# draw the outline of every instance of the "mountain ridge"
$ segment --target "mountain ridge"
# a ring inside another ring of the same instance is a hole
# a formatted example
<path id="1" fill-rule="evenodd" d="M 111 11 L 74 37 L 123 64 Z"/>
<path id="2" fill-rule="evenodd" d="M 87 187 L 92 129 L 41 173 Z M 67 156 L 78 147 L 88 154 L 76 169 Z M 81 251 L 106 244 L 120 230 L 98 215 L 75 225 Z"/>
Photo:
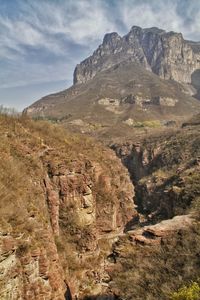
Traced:
<path id="1" fill-rule="evenodd" d="M 191 75 L 196 69 L 200 68 L 200 52 L 199 43 L 185 40 L 184 39 L 181 33 L 177 33 L 172 31 L 168 32 L 162 29 L 155 27 L 142 29 L 140 26 L 133 26 L 129 33 L 121 37 L 118 33 L 114 32 L 106 34 L 101 45 L 94 51 L 92 55 L 87 58 L 77 65 L 74 72 L 74 84 L 86 82 L 88 80 L 94 77 L 96 73 L 108 68 L 114 64 L 130 58 L 134 61 L 139 63 L 147 69 L 150 70 L 164 79 L 172 79 L 184 83 L 191 83 Z M 173 47 L 173 51 L 169 48 Z"/>

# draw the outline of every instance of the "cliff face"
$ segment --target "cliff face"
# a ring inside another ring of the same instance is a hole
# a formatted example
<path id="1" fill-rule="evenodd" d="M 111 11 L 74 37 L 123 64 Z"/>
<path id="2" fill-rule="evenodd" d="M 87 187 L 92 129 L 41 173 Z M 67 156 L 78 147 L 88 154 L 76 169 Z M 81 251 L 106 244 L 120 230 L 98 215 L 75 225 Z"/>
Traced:
<path id="1" fill-rule="evenodd" d="M 163 30 L 156 28 L 143 29 L 134 25 L 130 32 L 121 38 L 117 33 L 106 34 L 102 43 L 92 55 L 77 66 L 74 72 L 74 84 L 79 83 L 84 83 L 94 77 L 97 73 L 109 68 L 123 61 L 135 62 L 141 64 L 142 66 L 158 75 L 164 79 L 172 79 L 181 83 L 191 83 L 191 76 L 194 71 L 200 68 L 200 53 L 199 44 L 197 43 L 184 40 L 182 34 L 173 32 L 166 32 Z"/>
<path id="2" fill-rule="evenodd" d="M 128 168 L 135 186 L 135 193 L 128 172 L 112 150 L 106 149 L 96 142 L 81 136 L 72 135 L 46 122 L 37 122 L 22 118 L 14 118 L 0 115 L 0 152 L 1 156 L 0 165 L 0 207 L 1 211 L 0 230 L 0 291 L 1 299 L 22 299 L 69 300 L 71 295 L 80 299 L 113 299 L 117 296 L 129 299 L 160 299 L 168 299 L 170 292 L 189 280 L 199 276 L 199 239 L 200 235 L 199 222 L 199 175 L 200 171 L 199 158 L 199 136 L 198 125 L 193 129 L 187 128 L 161 136 L 152 136 L 138 143 L 128 143 L 112 147 Z"/>
<path id="3" fill-rule="evenodd" d="M 0 192 L 1 204 L 0 239 L 0 291 L 1 299 L 61 299 L 65 299 L 69 294 L 82 296 L 86 294 L 102 293 L 104 288 L 101 282 L 108 280 L 108 275 L 105 271 L 105 257 L 111 250 L 111 241 L 122 231 L 124 227 L 137 213 L 134 208 L 133 199 L 134 191 L 126 170 L 112 152 L 86 139 L 70 135 L 59 129 L 46 123 L 34 122 L 24 119 L 18 119 L 0 116 L 0 129 L 1 143 L 0 147 L 1 159 Z"/>
<path id="4" fill-rule="evenodd" d="M 172 291 L 183 285 L 183 282 L 194 280 L 200 276 L 199 263 L 200 225 L 199 221 L 200 185 L 200 151 L 199 128 L 199 117 L 198 115 L 183 129 L 159 135 L 152 135 L 138 141 L 112 145 L 113 149 L 127 167 L 135 186 L 135 196 L 134 201 L 138 206 L 140 229 L 136 226 L 134 230 L 129 230 L 126 236 L 121 236 L 113 246 L 113 252 L 110 258 L 114 266 L 110 273 L 112 280 L 110 284 L 112 290 L 119 298 L 134 299 L 161 299 L 165 300 L 170 299 Z"/>
<path id="5" fill-rule="evenodd" d="M 200 151 L 199 128 L 198 122 L 194 122 L 189 129 L 187 127 L 178 131 L 172 131 L 159 136 L 153 135 L 134 143 L 128 142 L 120 145 L 115 144 L 111 146 L 116 153 L 122 160 L 123 164 L 128 168 L 135 186 L 135 202 L 138 206 L 138 211 L 146 216 L 147 220 L 154 223 L 164 219 L 168 219 L 180 214 L 181 215 L 187 213 L 192 204 L 199 196 L 199 192 L 200 162 Z M 195 120 L 199 119 L 197 115 Z"/>

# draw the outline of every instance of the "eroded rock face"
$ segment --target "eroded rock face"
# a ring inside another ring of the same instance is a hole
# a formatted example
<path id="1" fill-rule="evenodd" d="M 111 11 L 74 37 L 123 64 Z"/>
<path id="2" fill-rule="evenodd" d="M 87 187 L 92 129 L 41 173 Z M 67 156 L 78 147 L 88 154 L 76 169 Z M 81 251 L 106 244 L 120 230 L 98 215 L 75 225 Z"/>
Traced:
<path id="1" fill-rule="evenodd" d="M 113 152 L 90 140 L 82 140 L 76 136 L 71 137 L 57 127 L 52 127 L 46 123 L 35 123 L 26 119 L 12 119 L 12 123 L 8 123 L 9 117 L 1 119 L 0 133 L 2 142 L 0 146 L 2 158 L 0 165 L 4 175 L 8 169 L 10 178 L 9 182 L 0 174 L 0 189 L 2 217 L 0 224 L 0 285 L 1 299 L 64 300 L 71 295 L 80 299 L 96 299 L 115 299 L 115 295 L 120 297 L 129 293 L 128 299 L 132 299 L 133 293 L 136 299 L 144 299 L 143 294 L 148 290 L 150 295 L 149 299 L 154 300 L 162 291 L 164 300 L 166 291 L 160 288 L 160 275 L 163 283 L 166 279 L 164 269 L 172 281 L 176 280 L 178 273 L 178 280 L 188 280 L 199 274 L 199 242 L 198 223 L 195 214 L 183 215 L 190 206 L 190 202 L 199 196 L 199 181 L 200 167 L 199 160 L 195 158 L 199 152 L 199 136 L 189 130 L 184 141 L 181 134 L 153 138 L 149 141 L 119 145 L 115 145 L 115 151 L 128 166 L 136 186 L 136 198 L 141 201 L 140 209 L 146 210 L 144 215 L 139 215 L 133 203 L 134 191 L 128 172 Z M 153 223 L 163 217 L 162 211 L 155 210 L 160 206 L 166 210 L 173 208 L 164 218 L 177 217 L 152 225 L 144 226 L 146 221 Z M 127 285 L 127 279 L 131 280 L 131 291 Z M 139 199 L 138 186 L 143 196 Z M 7 193 L 12 187 L 14 194 Z M 174 264 L 178 271 L 174 274 Z M 150 278 L 155 273 L 158 278 Z M 168 290 L 176 286 L 170 284 Z M 168 173 L 170 168 L 175 174 Z M 167 166 L 167 170 L 158 170 Z M 153 289 L 147 289 L 150 283 Z"/>
<path id="2" fill-rule="evenodd" d="M 123 232 L 124 228 L 137 214 L 133 203 L 134 189 L 127 171 L 112 151 L 100 145 L 93 144 L 89 147 L 91 141 L 81 140 L 77 137 L 72 137 L 72 142 L 66 132 L 59 135 L 59 128 L 48 126 L 48 138 L 45 129 L 42 124 L 38 132 L 39 124 L 26 120 L 13 120 L 17 134 L 17 141 L 7 122 L 5 130 L 12 132 L 5 135 L 4 126 L 0 126 L 1 145 L 8 146 L 1 154 L 6 156 L 0 162 L 2 171 L 12 177 L 9 182 L 0 176 L 0 192 L 2 215 L 0 227 L 0 299 L 5 300 L 9 299 L 64 300 L 69 292 L 74 296 L 83 297 L 88 294 L 92 295 L 105 292 L 109 276 L 105 269 L 106 257 L 111 251 L 113 242 L 119 234 Z M 57 140 L 54 130 L 58 131 Z M 12 188 L 14 195 L 8 191 Z M 44 131 L 44 135 L 40 134 Z"/>
<path id="3" fill-rule="evenodd" d="M 129 231 L 128 234 L 130 235 L 132 243 L 136 244 L 149 245 L 161 245 L 162 239 L 162 238 L 166 238 L 172 236 L 176 232 L 180 230 L 186 230 L 192 227 L 193 221 L 194 221 L 191 215 L 183 215 L 181 216 L 177 216 L 171 219 L 165 220 L 155 225 L 145 226 L 141 229 L 140 229 L 133 231 Z"/>
<path id="4" fill-rule="evenodd" d="M 61 218 L 62 211 L 66 211 L 72 216 L 76 214 L 76 222 L 80 227 L 95 226 L 96 228 L 96 233 L 100 234 L 104 232 L 109 232 L 123 230 L 126 223 L 130 221 L 133 216 L 138 213 L 134 210 L 133 198 L 134 194 L 133 186 L 129 181 L 127 174 L 121 170 L 121 177 L 112 178 L 104 173 L 103 169 L 99 163 L 91 162 L 82 163 L 79 161 L 74 161 L 72 169 L 64 165 L 55 165 L 51 162 L 48 166 L 48 173 L 44 181 L 52 227 L 55 235 L 59 236 L 59 218 Z M 112 160 L 116 160 L 114 156 Z"/>
<path id="5" fill-rule="evenodd" d="M 156 28 L 143 29 L 134 25 L 130 32 L 121 38 L 117 33 L 106 34 L 104 38 L 103 42 L 93 54 L 93 55 L 86 59 L 77 66 L 74 72 L 74 84 L 86 82 L 95 76 L 97 73 L 109 68 L 123 61 L 137 62 L 149 70 L 160 76 L 162 79 L 172 79 L 181 83 L 191 83 L 191 76 L 194 71 L 200 68 L 200 52 L 199 47 L 194 46 L 199 43 L 184 41 L 182 34 L 173 32 L 166 32 L 163 30 Z"/>
<path id="6" fill-rule="evenodd" d="M 13 233 L 5 233 L 0 235 L 0 266 L 1 274 L 0 279 L 1 299 L 4 300 L 11 299 L 15 300 L 22 299 L 26 300 L 31 299 L 55 299 L 60 300 L 64 299 L 64 294 L 66 289 L 63 281 L 64 275 L 55 244 L 51 229 L 44 230 L 44 228 L 41 228 L 39 234 L 43 240 L 42 244 L 30 250 L 31 244 L 35 244 L 36 240 L 28 238 L 25 241 L 23 233 L 13 236 Z"/>
<path id="7" fill-rule="evenodd" d="M 192 203 L 199 195 L 199 185 L 197 181 L 200 175 L 199 152 L 199 142 L 198 131 L 192 130 L 184 130 L 176 132 L 174 131 L 162 136 L 153 136 L 135 143 L 128 142 L 120 145 L 115 144 L 111 146 L 123 163 L 128 169 L 135 186 L 135 202 L 138 206 L 138 211 L 146 216 L 148 222 L 158 222 L 159 220 L 171 218 L 177 215 L 185 214 Z"/>
<path id="8" fill-rule="evenodd" d="M 126 170 L 119 164 L 119 160 L 113 155 L 112 151 L 106 150 L 106 156 L 112 163 L 115 167 L 115 170 L 119 176 L 110 176 L 101 164 L 97 162 L 87 160 L 83 157 L 66 164 L 62 162 L 57 163 L 53 160 L 49 161 L 44 158 L 44 165 L 47 172 L 44 182 L 44 186 L 45 190 L 52 229 L 59 242 L 61 250 L 60 255 L 60 259 L 61 265 L 68 265 L 68 270 L 64 273 L 72 290 L 72 294 L 82 297 L 87 294 L 94 294 L 103 293 L 107 288 L 108 275 L 105 271 L 105 257 L 110 253 L 113 240 L 122 232 L 127 224 L 138 217 L 137 211 L 135 210 L 133 201 L 134 191 Z M 66 253 L 61 251 L 69 251 L 68 248 L 71 248 L 70 258 L 66 257 Z M 106 245 L 106 250 L 102 250 L 102 243 Z M 95 265 L 91 260 L 95 260 Z M 70 270 L 73 266 L 73 271 Z"/>

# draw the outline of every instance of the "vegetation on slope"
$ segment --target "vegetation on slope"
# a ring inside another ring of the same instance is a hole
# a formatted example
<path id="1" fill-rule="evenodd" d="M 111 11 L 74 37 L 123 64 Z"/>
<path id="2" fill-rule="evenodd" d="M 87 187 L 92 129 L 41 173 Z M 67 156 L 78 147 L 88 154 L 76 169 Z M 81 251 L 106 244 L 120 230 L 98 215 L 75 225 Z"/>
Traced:
<path id="1" fill-rule="evenodd" d="M 119 241 L 114 248 L 115 254 L 117 258 L 116 268 L 112 274 L 112 285 L 113 289 L 118 296 L 123 299 L 146 299 L 150 300 L 159 299 L 166 300 L 170 298 L 171 293 L 191 280 L 196 280 L 200 275 L 199 263 L 200 229 L 199 219 L 200 213 L 200 150 L 199 127 L 192 126 L 191 128 L 168 132 L 161 135 L 152 135 L 145 138 L 145 140 L 133 144 L 129 143 L 113 147 L 129 169 L 135 185 L 136 195 L 135 201 L 138 205 L 139 212 L 145 216 L 144 221 L 144 225 L 158 223 L 164 219 L 170 219 L 178 215 L 184 215 L 189 214 L 194 218 L 193 227 L 186 229 L 181 229 L 170 234 L 163 232 L 160 245 L 157 240 L 158 238 L 150 233 L 145 237 L 147 241 L 143 238 L 134 244 L 131 237 L 124 240 Z M 185 288 L 174 294 L 174 299 L 189 300 L 189 295 L 193 289 L 186 290 Z"/>
<path id="2" fill-rule="evenodd" d="M 191 285 L 181 287 L 177 292 L 173 293 L 172 297 L 171 295 L 171 300 L 199 300 L 200 298 L 200 286 L 199 281 L 197 282 L 193 282 L 189 284 Z"/>
<path id="3" fill-rule="evenodd" d="M 173 81 L 163 80 L 156 75 L 146 70 L 138 64 L 132 64 L 124 62 L 109 69 L 96 74 L 96 76 L 84 84 L 75 85 L 59 93 L 53 94 L 45 97 L 30 106 L 26 111 L 30 115 L 37 117 L 44 117 L 54 121 L 62 123 L 65 126 L 79 132 L 83 132 L 108 140 L 115 137 L 123 138 L 126 131 L 126 137 L 132 137 L 139 127 L 141 131 L 159 127 L 165 127 L 165 124 L 175 125 L 176 121 L 178 122 L 184 118 L 200 110 L 200 105 L 198 101 L 190 96 L 183 93 L 182 88 L 179 84 Z M 166 103 L 162 106 L 159 101 L 162 97 Z"/>
<path id="4" fill-rule="evenodd" d="M 187 231 L 181 230 L 178 232 L 173 233 L 173 236 L 162 238 L 162 245 L 144 245 L 139 243 L 134 246 L 129 239 L 125 240 L 119 241 L 115 249 L 119 256 L 114 270 L 111 275 L 112 279 L 112 289 L 119 297 L 126 300 L 131 299 L 137 300 L 144 299 L 153 300 L 157 299 L 168 300 L 172 292 L 185 283 L 193 279 L 194 280 L 200 276 L 199 265 L 199 257 L 198 257 L 200 241 L 200 226 L 195 225 L 192 229 L 188 229 Z"/>
<path id="5" fill-rule="evenodd" d="M 27 293 L 36 289 L 35 284 L 39 285 L 39 292 L 43 289 L 45 281 L 42 285 L 40 276 L 33 282 L 29 279 L 30 273 L 24 271 L 24 261 L 28 257 L 36 257 L 48 271 L 45 275 L 46 280 L 51 281 L 55 271 L 56 273 L 55 279 L 51 284 L 50 293 L 52 288 L 55 293 L 44 299 L 56 298 L 59 291 L 58 287 L 54 290 L 53 286 L 58 285 L 62 290 L 63 284 L 58 277 L 64 277 L 71 282 L 76 282 L 76 289 L 83 292 L 94 290 L 96 282 L 92 272 L 92 268 L 97 269 L 107 250 L 99 252 L 97 248 L 97 254 L 91 265 L 91 257 L 98 246 L 98 236 L 105 230 L 111 231 L 122 226 L 126 220 L 128 212 L 132 216 L 133 206 L 132 201 L 133 189 L 126 170 L 112 152 L 91 139 L 78 135 L 71 134 L 57 125 L 53 125 L 45 121 L 34 121 L 26 117 L 10 116 L 6 114 L 0 114 L 0 166 L 1 170 L 0 179 L 0 202 L 1 214 L 0 229 L 3 235 L 0 239 L 0 244 L 7 237 L 14 242 L 14 260 L 19 268 L 19 283 L 15 282 L 15 273 L 8 278 L 6 274 L 12 270 L 5 268 L 5 274 L 0 281 L 1 289 L 7 293 L 8 289 L 11 298 L 14 292 L 17 297 L 19 291 L 24 295 L 24 281 L 30 282 L 27 288 Z M 55 250 L 60 254 L 60 261 L 51 255 L 56 255 Z M 7 294 L 2 294 L 1 298 L 6 300 Z M 40 259 L 40 254 L 33 253 L 46 253 Z M 10 250 L 3 255 L 10 256 Z M 85 251 L 88 255 L 83 258 Z M 88 270 L 88 276 L 84 275 Z M 59 229 L 56 228 L 58 222 Z"/>

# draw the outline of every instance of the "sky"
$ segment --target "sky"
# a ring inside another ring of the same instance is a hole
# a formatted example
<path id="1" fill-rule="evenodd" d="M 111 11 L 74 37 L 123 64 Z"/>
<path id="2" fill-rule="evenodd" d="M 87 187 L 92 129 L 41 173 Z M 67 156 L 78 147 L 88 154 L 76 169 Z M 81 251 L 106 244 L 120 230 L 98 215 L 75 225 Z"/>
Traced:
<path id="1" fill-rule="evenodd" d="M 73 70 L 77 64 L 91 54 L 98 47 L 106 33 L 115 31 L 122 35 L 126 34 L 134 24 L 146 28 L 155 26 L 170 31 L 182 32 L 184 37 L 189 40 L 200 41 L 200 0 L 0 0 L 0 103 L 7 107 L 13 107 L 20 111 L 43 96 L 58 91 L 65 89 L 71 85 L 73 80 Z"/>

